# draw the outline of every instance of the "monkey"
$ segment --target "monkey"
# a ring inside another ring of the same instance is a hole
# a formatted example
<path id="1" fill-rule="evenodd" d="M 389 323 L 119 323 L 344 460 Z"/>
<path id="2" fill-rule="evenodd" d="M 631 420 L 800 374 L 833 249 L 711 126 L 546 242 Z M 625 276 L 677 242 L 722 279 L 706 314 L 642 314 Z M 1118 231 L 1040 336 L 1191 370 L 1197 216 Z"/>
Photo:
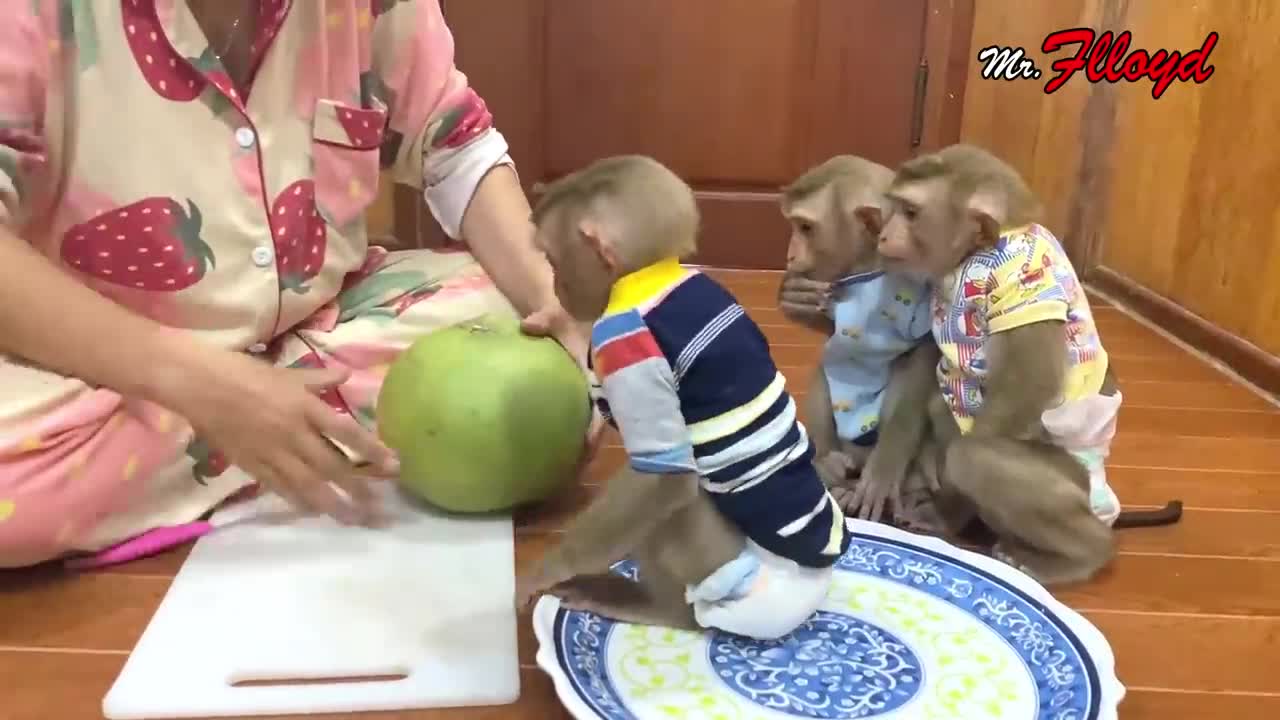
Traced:
<path id="1" fill-rule="evenodd" d="M 726 288 L 681 260 L 696 250 L 700 214 L 691 189 L 678 175 L 651 157 L 626 155 L 600 159 L 552 183 L 533 208 L 534 240 L 552 268 L 556 294 L 569 315 L 592 326 L 589 361 L 601 414 L 618 429 L 629 460 L 593 502 L 569 523 L 561 540 L 542 557 L 533 571 L 517 579 L 517 604 L 523 606 L 542 593 L 558 596 L 564 606 L 627 622 L 692 630 L 711 628 L 758 639 L 780 638 L 810 618 L 828 594 L 835 562 L 849 546 L 852 537 L 843 513 L 813 467 L 814 450 L 762 332 Z M 638 582 L 608 574 L 611 566 L 629 556 L 637 565 Z"/>
<path id="2" fill-rule="evenodd" d="M 787 276 L 825 284 L 824 305 L 815 313 L 788 298 L 785 279 L 779 294 L 779 307 L 790 319 L 821 330 L 824 326 L 814 318 L 825 318 L 828 337 L 821 363 L 810 382 L 804 410 L 805 425 L 813 441 L 818 471 L 846 512 L 866 519 L 880 519 L 897 492 L 925 428 L 923 407 L 933 380 L 932 368 L 937 359 L 936 348 L 918 346 L 932 344 L 928 299 L 931 291 L 923 278 L 901 273 L 886 273 L 880 261 L 876 238 L 856 215 L 857 209 L 879 203 L 894 174 L 889 168 L 856 156 L 838 155 L 808 170 L 781 191 L 781 209 L 791 228 L 786 261 Z M 858 483 L 863 470 L 868 473 L 896 478 L 897 483 Z M 929 525 L 900 517 L 904 524 L 927 530 Z"/>
<path id="3" fill-rule="evenodd" d="M 1015 169 L 985 150 L 963 143 L 908 160 L 898 168 L 881 204 L 861 207 L 855 213 L 877 237 L 878 250 L 887 269 L 924 274 L 933 280 L 932 322 L 934 339 L 942 356 L 936 367 L 937 385 L 927 406 L 936 483 L 942 496 L 964 505 L 997 537 L 992 554 L 1048 586 L 1085 581 L 1104 568 L 1115 554 L 1112 527 L 1121 514 L 1118 499 L 1107 484 L 1103 465 L 1122 398 L 1083 289 L 1059 241 L 1037 221 L 1041 204 Z M 869 482 L 888 483 L 891 478 L 871 477 Z"/>

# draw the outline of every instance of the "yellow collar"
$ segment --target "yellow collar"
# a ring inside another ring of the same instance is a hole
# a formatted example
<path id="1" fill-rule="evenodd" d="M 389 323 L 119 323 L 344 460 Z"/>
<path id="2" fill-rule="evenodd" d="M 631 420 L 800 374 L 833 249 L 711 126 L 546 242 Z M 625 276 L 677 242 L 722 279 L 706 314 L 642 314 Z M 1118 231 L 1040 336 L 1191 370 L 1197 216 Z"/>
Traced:
<path id="1" fill-rule="evenodd" d="M 1035 223 L 1028 223 L 1018 226 L 1003 228 L 999 231 L 999 236 L 1002 237 L 1025 234 L 1031 231 Z"/>
<path id="2" fill-rule="evenodd" d="M 612 314 L 640 306 L 672 285 L 684 275 L 685 269 L 681 264 L 679 258 L 670 257 L 628 274 L 618 279 L 613 285 L 606 310 L 606 314 Z"/>

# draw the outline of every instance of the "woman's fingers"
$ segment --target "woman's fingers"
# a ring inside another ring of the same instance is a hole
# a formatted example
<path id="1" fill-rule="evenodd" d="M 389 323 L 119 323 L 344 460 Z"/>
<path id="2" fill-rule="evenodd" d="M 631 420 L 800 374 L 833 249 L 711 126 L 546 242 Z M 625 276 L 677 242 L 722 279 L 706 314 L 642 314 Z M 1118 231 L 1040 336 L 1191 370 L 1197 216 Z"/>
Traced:
<path id="1" fill-rule="evenodd" d="M 307 502 L 318 510 L 344 523 L 353 524 L 363 523 L 368 511 L 370 493 L 367 487 L 360 487 L 348 478 L 355 476 L 355 468 L 339 450 L 312 426 L 302 428 L 294 438 L 292 457 L 287 466 L 297 491 L 304 496 Z"/>
<path id="2" fill-rule="evenodd" d="M 245 468 L 247 472 L 266 488 L 278 495 L 291 507 L 305 514 L 310 514 L 316 512 L 309 505 L 306 499 L 294 489 L 293 484 L 269 465 L 260 465 L 252 470 Z"/>
<path id="3" fill-rule="evenodd" d="M 394 452 L 380 441 L 375 434 L 362 426 L 353 417 L 335 412 L 322 402 L 316 402 L 308 410 L 308 418 L 312 426 L 321 433 L 350 450 L 360 459 L 372 466 L 375 471 L 393 475 L 399 472 L 399 462 Z"/>

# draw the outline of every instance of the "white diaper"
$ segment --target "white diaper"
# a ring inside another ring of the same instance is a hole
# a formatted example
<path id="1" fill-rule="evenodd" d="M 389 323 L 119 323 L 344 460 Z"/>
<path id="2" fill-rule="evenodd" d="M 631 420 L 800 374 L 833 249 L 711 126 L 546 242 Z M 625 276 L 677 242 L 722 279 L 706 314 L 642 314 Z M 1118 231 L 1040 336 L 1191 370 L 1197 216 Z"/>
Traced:
<path id="1" fill-rule="evenodd" d="M 1068 451 L 1088 469 L 1090 480 L 1090 503 L 1095 514 L 1110 526 L 1120 514 L 1120 501 L 1105 479 L 1105 461 L 1115 434 L 1118 412 L 1122 402 L 1122 395 L 1118 392 L 1113 397 L 1097 394 L 1063 404 L 1043 413 L 1042 422 L 1056 444 Z"/>
<path id="2" fill-rule="evenodd" d="M 723 566 L 699 584 L 687 588 L 686 599 L 694 608 L 696 620 L 701 626 L 756 639 L 776 639 L 792 632 L 812 616 L 826 598 L 834 572 L 832 568 L 814 568 L 804 567 L 748 541 L 747 546 L 739 557 Z"/>

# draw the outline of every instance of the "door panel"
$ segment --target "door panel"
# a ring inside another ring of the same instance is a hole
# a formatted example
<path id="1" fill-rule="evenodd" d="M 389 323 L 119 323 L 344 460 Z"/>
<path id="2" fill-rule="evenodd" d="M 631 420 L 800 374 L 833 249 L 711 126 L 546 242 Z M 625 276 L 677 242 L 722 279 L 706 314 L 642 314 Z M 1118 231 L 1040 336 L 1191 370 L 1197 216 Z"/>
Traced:
<path id="1" fill-rule="evenodd" d="M 891 166 L 912 155 L 912 121 L 917 111 L 916 76 L 923 53 L 926 0 L 447 0 L 444 13 L 456 39 L 458 63 L 495 114 L 496 123 L 510 142 L 525 187 L 535 193 L 538 185 L 607 155 L 633 153 L 649 154 L 678 172 L 696 189 L 704 219 L 700 250 L 693 262 L 727 267 L 782 268 L 788 229 L 777 208 L 777 189 L 807 167 L 835 154 L 854 153 Z"/>
<path id="2" fill-rule="evenodd" d="M 598 0 L 550 0 L 546 39 L 546 172 L 557 176 L 605 155 L 634 152 L 656 157 L 694 184 L 777 188 L 792 172 L 805 114 L 796 112 L 804 87 L 793 80 L 807 75 L 811 50 L 813 3 L 802 0 L 650 0 L 646 2 L 602 2 Z M 738 9 L 732 14 L 725 12 L 730 4 Z"/>

